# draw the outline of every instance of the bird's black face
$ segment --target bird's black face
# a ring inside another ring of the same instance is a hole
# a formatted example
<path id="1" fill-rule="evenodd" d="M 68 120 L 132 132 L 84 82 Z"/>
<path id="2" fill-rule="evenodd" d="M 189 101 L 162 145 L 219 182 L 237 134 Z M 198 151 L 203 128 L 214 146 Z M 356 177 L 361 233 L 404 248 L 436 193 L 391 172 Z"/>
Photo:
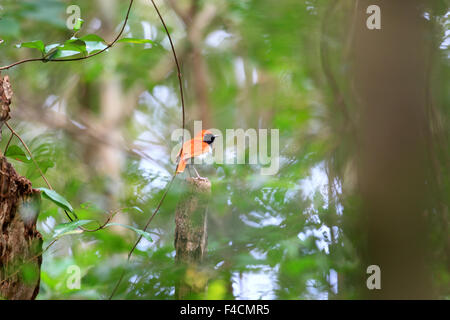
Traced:
<path id="1" fill-rule="evenodd" d="M 207 132 L 204 136 L 203 141 L 208 144 L 211 145 L 214 141 L 216 137 L 215 135 L 208 133 Z"/>

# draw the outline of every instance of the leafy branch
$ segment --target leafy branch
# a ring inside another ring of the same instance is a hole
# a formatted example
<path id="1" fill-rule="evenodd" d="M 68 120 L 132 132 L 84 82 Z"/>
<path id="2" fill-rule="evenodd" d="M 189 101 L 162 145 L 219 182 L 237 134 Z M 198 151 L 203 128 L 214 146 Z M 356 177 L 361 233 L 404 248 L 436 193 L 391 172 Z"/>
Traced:
<path id="1" fill-rule="evenodd" d="M 82 226 L 88 223 L 79 223 L 85 220 L 79 220 L 79 219 L 70 203 L 62 196 L 55 191 L 46 177 L 43 171 L 34 157 L 30 149 L 18 133 L 6 122 L 4 123 L 11 132 L 11 137 L 9 140 L 4 152 L 5 156 L 12 157 L 23 162 L 32 162 L 45 182 L 48 188 L 37 188 L 41 192 L 44 198 L 46 198 L 54 203 L 63 210 L 70 221 L 68 224 L 75 229 L 79 229 L 83 232 L 95 232 L 108 227 L 111 226 L 111 221 L 118 211 L 112 212 L 110 213 L 105 221 L 96 228 L 92 229 L 88 229 Z M 18 138 L 21 143 L 24 147 L 28 154 L 29 158 L 26 155 L 18 146 L 8 146 L 14 136 Z M 123 226 L 135 230 L 139 235 L 143 235 L 142 231 L 128 226 Z M 76 218 L 74 219 L 70 216 L 69 212 Z M 94 222 L 93 219 L 87 222 Z"/>
<path id="2" fill-rule="evenodd" d="M 105 45 L 106 42 L 99 36 L 92 34 L 77 38 L 75 36 L 80 29 L 83 21 L 80 19 L 76 27 L 74 36 L 62 45 L 58 44 L 52 44 L 45 46 L 41 40 L 23 43 L 17 46 L 22 47 L 38 49 L 44 55 L 40 58 L 25 59 L 3 67 L 0 67 L 0 71 L 9 69 L 13 67 L 24 63 L 36 61 L 47 62 L 60 62 L 84 60 L 100 54 L 112 47 L 116 42 L 145 43 L 153 41 L 149 40 L 128 38 L 120 39 L 124 31 L 130 15 L 134 0 L 130 0 L 126 15 L 125 20 L 119 32 L 112 42 Z M 79 220 L 75 212 L 64 198 L 55 192 L 27 145 L 24 141 L 6 121 L 6 125 L 11 132 L 11 136 L 5 148 L 5 155 L 7 154 L 10 143 L 13 137 L 17 137 L 26 150 L 30 158 L 49 189 L 42 189 L 44 195 L 62 208 L 72 224 Z M 78 228 L 85 232 L 94 232 L 106 228 L 113 218 L 111 213 L 104 223 L 93 229 L 87 229 L 79 225 Z M 68 57 L 80 54 L 85 54 L 84 56 L 64 59 L 64 57 Z M 72 213 L 76 219 L 72 218 L 68 212 Z M 21 160 L 28 160 L 26 157 Z M 17 152 L 15 154 L 17 159 Z"/>
<path id="3" fill-rule="evenodd" d="M 124 31 L 129 18 L 130 13 L 134 0 L 130 0 L 126 15 L 125 20 L 118 34 L 112 42 L 105 44 L 106 42 L 99 36 L 92 34 L 79 38 L 73 37 L 65 42 L 63 45 L 57 44 L 52 44 L 47 46 L 40 40 L 20 44 L 19 47 L 24 47 L 37 49 L 44 55 L 40 58 L 31 58 L 18 61 L 6 66 L 0 67 L 0 71 L 7 70 L 11 68 L 25 63 L 38 61 L 43 62 L 63 62 L 84 60 L 98 55 L 106 51 L 118 42 Z M 135 43 L 136 39 L 128 39 L 121 39 L 124 40 L 120 42 L 131 42 Z M 64 58 L 68 57 L 82 54 L 82 57 Z M 152 42 L 149 39 L 148 42 Z"/>
<path id="4" fill-rule="evenodd" d="M 130 0 L 125 20 L 118 34 L 112 42 L 105 45 L 106 42 L 100 37 L 92 34 L 79 38 L 74 37 L 78 30 L 72 38 L 66 41 L 63 45 L 57 44 L 46 45 L 40 40 L 20 44 L 19 47 L 24 47 L 37 49 L 42 53 L 42 58 L 33 58 L 21 60 L 6 66 L 0 67 L 0 71 L 9 69 L 18 65 L 30 62 L 63 62 L 84 60 L 98 55 L 106 51 L 118 42 L 142 43 L 151 41 L 147 40 L 127 38 L 119 40 L 125 29 L 134 0 Z M 43 254 L 62 235 L 75 233 L 75 229 L 81 229 L 81 232 L 94 232 L 116 224 L 110 222 L 115 214 L 110 214 L 105 223 L 94 229 L 87 229 L 82 226 L 93 220 L 79 220 L 73 209 L 67 201 L 61 196 L 55 192 L 34 158 L 28 147 L 21 137 L 5 122 L 12 134 L 7 146 L 6 150 L 13 136 L 16 136 L 21 142 L 49 188 L 50 189 L 40 188 L 45 196 L 63 209 L 70 222 L 61 226 L 63 231 L 59 230 L 57 236 L 46 249 L 42 251 L 39 255 Z M 185 129 L 185 105 L 182 80 L 181 70 L 173 42 L 166 24 L 154 0 L 150 0 L 164 28 L 170 43 L 177 71 L 182 111 L 182 128 Z M 148 220 L 143 230 L 128 226 L 123 226 L 131 229 L 138 233 L 139 237 L 128 254 L 128 262 L 131 258 L 132 254 L 143 237 L 152 240 L 146 231 L 149 226 L 160 209 L 165 199 L 176 176 L 175 171 L 158 205 L 153 213 Z M 110 297 L 112 299 L 124 276 L 124 270 Z M 75 220 L 69 215 L 68 211 L 74 215 Z M 82 56 L 70 58 L 72 56 L 81 54 Z M 184 143 L 184 135 L 182 138 L 182 146 Z"/>

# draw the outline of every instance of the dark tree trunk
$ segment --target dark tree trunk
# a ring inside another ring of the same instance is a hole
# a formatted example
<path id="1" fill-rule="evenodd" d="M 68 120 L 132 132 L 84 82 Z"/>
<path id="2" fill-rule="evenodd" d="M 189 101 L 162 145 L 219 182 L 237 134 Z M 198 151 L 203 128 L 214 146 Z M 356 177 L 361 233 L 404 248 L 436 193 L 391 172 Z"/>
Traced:
<path id="1" fill-rule="evenodd" d="M 378 265 L 381 270 L 381 290 L 374 289 L 369 291 L 365 286 L 365 282 L 361 284 L 366 297 L 380 299 L 409 299 L 432 298 L 431 272 L 428 268 L 426 211 L 430 196 L 430 183 L 433 179 L 429 174 L 430 165 L 425 137 L 430 134 L 426 114 L 427 103 L 426 94 L 427 83 L 426 74 L 426 59 L 431 43 L 427 37 L 427 20 L 423 18 L 422 0 L 380 1 L 382 30 L 369 30 L 366 26 L 367 15 L 365 9 L 374 2 L 365 0 L 359 2 L 360 7 L 355 37 L 355 81 L 356 91 L 359 95 L 362 114 L 359 130 L 360 143 L 359 147 L 358 172 L 363 204 L 363 210 L 367 223 L 368 246 L 363 254 L 365 265 L 361 271 L 365 274 L 367 265 Z"/>
<path id="2" fill-rule="evenodd" d="M 208 180 L 187 179 L 188 191 L 179 203 L 177 207 L 175 220 L 176 224 L 175 235 L 176 263 L 185 266 L 186 270 L 194 274 L 201 272 L 199 268 L 206 255 L 207 247 L 207 208 L 212 186 Z M 176 295 L 177 299 L 184 299 L 188 297 L 192 294 L 203 292 L 206 287 L 206 281 L 193 281 L 196 283 L 185 281 L 186 277 L 182 277 L 176 288 Z"/>
<path id="3" fill-rule="evenodd" d="M 12 166 L 4 157 L 0 157 L 0 298 L 14 300 L 22 300 L 35 299 L 39 291 L 40 277 L 40 270 L 42 259 L 40 254 L 42 250 L 42 238 L 36 227 L 36 221 L 39 213 L 40 203 L 40 192 L 32 188 L 30 181 L 23 177 L 18 175 Z"/>

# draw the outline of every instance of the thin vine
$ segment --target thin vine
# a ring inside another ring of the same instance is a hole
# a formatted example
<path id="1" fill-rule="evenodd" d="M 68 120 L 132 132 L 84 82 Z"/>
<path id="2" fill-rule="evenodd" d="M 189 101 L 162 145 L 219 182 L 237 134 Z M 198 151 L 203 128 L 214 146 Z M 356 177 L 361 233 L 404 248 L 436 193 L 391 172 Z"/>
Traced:
<path id="1" fill-rule="evenodd" d="M 183 90 L 181 68 L 177 57 L 176 52 L 171 36 L 164 19 L 161 14 L 154 0 L 150 0 L 164 28 L 170 43 L 172 52 L 177 70 L 178 79 L 180 95 L 182 111 L 182 128 L 184 133 L 185 125 L 185 106 Z M 156 215 L 159 211 L 168 193 L 172 184 L 176 177 L 176 168 L 171 179 L 167 185 L 164 193 L 155 210 L 146 223 L 143 230 L 145 232 L 153 220 Z M 125 270 L 123 270 L 120 277 L 113 290 L 109 298 L 110 301 L 114 296 L 119 286 L 122 281 L 125 274 Z M 128 254 L 127 263 L 129 262 L 134 251 L 142 238 L 141 234 Z M 184 145 L 184 134 L 182 137 L 182 146 Z M 182 147 L 181 149 L 180 153 L 182 153 Z"/>

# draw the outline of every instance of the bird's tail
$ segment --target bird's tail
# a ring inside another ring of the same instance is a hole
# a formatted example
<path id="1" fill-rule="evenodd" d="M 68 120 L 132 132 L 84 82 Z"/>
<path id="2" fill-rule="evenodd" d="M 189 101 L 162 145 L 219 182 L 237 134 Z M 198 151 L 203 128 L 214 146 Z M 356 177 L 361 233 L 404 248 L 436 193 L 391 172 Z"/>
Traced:
<path id="1" fill-rule="evenodd" d="M 176 172 L 177 174 L 183 172 L 184 172 L 186 165 L 186 161 L 184 159 L 180 159 L 180 160 L 177 167 Z"/>

